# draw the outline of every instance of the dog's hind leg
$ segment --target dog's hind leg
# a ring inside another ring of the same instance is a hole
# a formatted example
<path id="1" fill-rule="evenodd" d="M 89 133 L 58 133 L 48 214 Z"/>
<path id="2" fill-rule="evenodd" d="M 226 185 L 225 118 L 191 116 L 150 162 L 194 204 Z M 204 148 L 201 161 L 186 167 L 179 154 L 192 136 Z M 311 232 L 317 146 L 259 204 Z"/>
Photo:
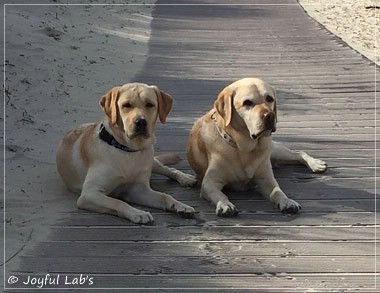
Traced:
<path id="1" fill-rule="evenodd" d="M 159 159 L 161 157 L 155 157 L 154 160 L 152 172 L 158 174 L 163 175 L 171 179 L 175 180 L 182 186 L 192 186 L 196 185 L 197 181 L 196 177 L 192 175 L 184 173 L 174 168 L 171 168 L 164 165 Z"/>
<path id="2" fill-rule="evenodd" d="M 315 159 L 306 153 L 302 151 L 293 151 L 289 149 L 280 143 L 273 141 L 273 148 L 271 156 L 271 160 L 275 162 L 293 163 L 302 164 L 306 166 L 314 173 L 323 173 L 327 168 L 327 163 L 319 159 Z"/>

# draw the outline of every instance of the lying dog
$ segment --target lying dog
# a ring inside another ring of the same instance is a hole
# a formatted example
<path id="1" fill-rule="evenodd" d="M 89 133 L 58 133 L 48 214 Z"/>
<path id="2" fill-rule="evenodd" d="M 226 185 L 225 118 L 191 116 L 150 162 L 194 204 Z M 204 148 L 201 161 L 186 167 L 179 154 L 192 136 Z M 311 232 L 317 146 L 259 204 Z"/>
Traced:
<path id="1" fill-rule="evenodd" d="M 229 201 L 227 196 L 222 191 L 223 187 L 228 186 L 240 190 L 242 186 L 246 186 L 253 180 L 264 197 L 273 203 L 284 213 L 297 213 L 301 207 L 297 202 L 288 198 L 280 188 L 273 174 L 270 158 L 295 163 L 301 163 L 309 167 L 312 172 L 324 172 L 327 167 L 325 162 L 311 157 L 303 152 L 295 152 L 290 150 L 278 143 L 272 142 L 271 133 L 276 130 L 277 114 L 276 108 L 275 91 L 271 86 L 261 80 L 253 78 L 247 78 L 236 81 L 222 90 L 214 104 L 214 108 L 196 122 L 191 131 L 187 147 L 187 156 L 190 165 L 202 182 L 201 187 L 201 196 L 216 205 L 216 215 L 221 216 L 233 216 L 237 214 L 237 208 Z"/>
<path id="2" fill-rule="evenodd" d="M 147 224 L 153 222 L 153 216 L 148 212 L 142 211 L 129 205 L 125 201 L 173 212 L 187 218 L 192 217 L 194 213 L 193 208 L 174 199 L 170 195 L 152 190 L 150 186 L 150 178 L 153 167 L 153 172 L 167 176 L 178 181 L 181 185 L 190 186 L 197 182 L 195 177 L 167 167 L 162 163 L 175 163 L 178 158 L 174 155 L 166 155 L 154 157 L 153 145 L 155 140 L 154 133 L 157 118 L 164 124 L 172 106 L 172 96 L 160 91 L 157 87 L 139 83 L 132 83 L 117 87 L 111 90 L 101 98 L 100 105 L 106 115 L 99 124 L 87 124 L 81 125 L 68 132 L 63 139 L 59 147 L 56 159 L 58 172 L 69 189 L 80 194 L 77 202 L 78 208 L 104 213 L 114 214 L 128 219 L 135 223 Z"/>

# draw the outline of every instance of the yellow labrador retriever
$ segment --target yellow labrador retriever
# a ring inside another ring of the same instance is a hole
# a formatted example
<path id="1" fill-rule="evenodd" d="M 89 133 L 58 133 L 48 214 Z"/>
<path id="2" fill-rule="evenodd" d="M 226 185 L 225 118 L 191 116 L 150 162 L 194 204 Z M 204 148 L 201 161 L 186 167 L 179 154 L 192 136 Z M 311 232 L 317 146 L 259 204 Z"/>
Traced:
<path id="1" fill-rule="evenodd" d="M 304 164 L 313 172 L 324 172 L 327 167 L 325 162 L 311 157 L 305 153 L 292 151 L 278 143 L 272 142 L 271 133 L 276 130 L 277 113 L 276 108 L 275 91 L 271 86 L 259 79 L 253 78 L 244 78 L 233 83 L 222 90 L 214 104 L 214 108 L 196 122 L 191 131 L 187 147 L 187 155 L 189 163 L 197 175 L 202 180 L 201 189 L 201 196 L 216 205 L 216 215 L 221 216 L 233 216 L 237 214 L 237 208 L 229 201 L 227 196 L 221 191 L 225 185 L 240 190 L 253 180 L 257 185 L 263 196 L 273 203 L 284 213 L 297 213 L 301 207 L 296 201 L 288 198 L 280 188 L 273 174 L 271 159 Z"/>
<path id="2" fill-rule="evenodd" d="M 153 144 L 155 140 L 154 133 L 157 118 L 164 124 L 172 106 L 172 97 L 155 86 L 138 83 L 130 83 L 119 87 L 115 87 L 101 98 L 100 105 L 106 115 L 99 124 L 84 124 L 73 129 L 66 134 L 59 147 L 56 159 L 58 172 L 69 189 L 80 194 L 77 202 L 78 208 L 104 213 L 114 214 L 128 219 L 135 223 L 147 224 L 153 222 L 153 216 L 148 212 L 142 211 L 129 205 L 126 201 L 142 205 L 174 212 L 186 218 L 193 216 L 194 212 L 193 208 L 174 199 L 170 195 L 152 190 L 150 186 L 150 177 L 152 171 L 169 177 L 176 180 L 182 185 L 188 186 L 193 185 L 196 181 L 195 177 L 163 165 L 163 163 L 173 163 L 177 162 L 177 156 L 169 154 L 154 158 Z"/>

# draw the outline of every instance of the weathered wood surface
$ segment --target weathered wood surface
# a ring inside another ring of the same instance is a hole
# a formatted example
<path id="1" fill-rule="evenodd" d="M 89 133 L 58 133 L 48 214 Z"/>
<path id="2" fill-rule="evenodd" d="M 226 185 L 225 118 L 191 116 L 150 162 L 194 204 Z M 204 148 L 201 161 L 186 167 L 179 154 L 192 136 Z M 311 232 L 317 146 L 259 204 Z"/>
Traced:
<path id="1" fill-rule="evenodd" d="M 158 152 L 177 151 L 183 158 L 188 131 L 195 120 L 211 107 L 218 92 L 232 81 L 248 76 L 263 78 L 277 88 L 279 121 L 275 138 L 293 149 L 303 150 L 328 162 L 330 169 L 323 175 L 310 174 L 305 167 L 282 166 L 274 170 L 284 191 L 303 205 L 300 215 L 282 215 L 255 192 L 228 192 L 240 211 L 238 218 L 216 218 L 213 207 L 199 197 L 199 189 L 183 188 L 159 176 L 153 176 L 152 183 L 154 188 L 168 193 L 196 208 L 197 212 L 195 219 L 182 219 L 174 215 L 151 209 L 156 221 L 154 226 L 144 227 L 134 225 L 120 218 L 75 210 L 62 210 L 62 221 L 52 224 L 50 240 L 39 244 L 33 251 L 23 256 L 18 274 L 26 276 L 31 273 L 43 276 L 47 273 L 74 276 L 85 273 L 94 277 L 92 288 L 124 288 L 157 291 L 161 288 L 177 292 L 182 289 L 198 292 L 214 289 L 237 292 L 246 289 L 277 292 L 286 290 L 303 291 L 313 288 L 328 292 L 336 288 L 347 290 L 376 291 L 376 212 L 379 206 L 375 201 L 375 124 L 375 65 L 350 48 L 307 16 L 295 0 L 275 0 L 265 3 L 279 5 L 175 5 L 155 7 L 152 24 L 152 34 L 149 44 L 149 57 L 142 71 L 133 80 L 155 84 L 175 97 L 175 104 L 167 124 L 157 128 L 157 148 Z M 185 159 L 177 168 L 191 172 Z M 201 0 L 198 4 L 214 4 L 212 0 Z M 252 4 L 259 1 L 238 1 Z"/>

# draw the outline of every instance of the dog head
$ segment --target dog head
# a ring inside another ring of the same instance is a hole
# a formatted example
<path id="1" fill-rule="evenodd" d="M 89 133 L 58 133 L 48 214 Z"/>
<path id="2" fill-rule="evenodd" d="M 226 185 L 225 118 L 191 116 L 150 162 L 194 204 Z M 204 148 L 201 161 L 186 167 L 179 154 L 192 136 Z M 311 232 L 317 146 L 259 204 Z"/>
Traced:
<path id="1" fill-rule="evenodd" d="M 255 78 L 244 78 L 233 83 L 222 90 L 215 102 L 214 106 L 217 112 L 223 119 L 225 124 L 224 126 L 227 127 L 231 124 L 235 129 L 242 127 L 247 129 L 251 138 L 255 140 L 259 138 L 263 135 L 268 136 L 276 130 L 277 114 L 275 95 L 275 89 L 263 81 Z"/>
<path id="2" fill-rule="evenodd" d="M 101 98 L 100 103 L 101 108 L 108 117 L 109 121 L 109 125 L 116 138 L 126 142 L 147 140 L 154 137 L 154 132 L 157 119 L 159 118 L 161 123 L 165 123 L 172 106 L 173 100 L 170 95 L 162 91 L 156 86 L 150 86 L 140 83 L 130 83 L 112 89 Z"/>

